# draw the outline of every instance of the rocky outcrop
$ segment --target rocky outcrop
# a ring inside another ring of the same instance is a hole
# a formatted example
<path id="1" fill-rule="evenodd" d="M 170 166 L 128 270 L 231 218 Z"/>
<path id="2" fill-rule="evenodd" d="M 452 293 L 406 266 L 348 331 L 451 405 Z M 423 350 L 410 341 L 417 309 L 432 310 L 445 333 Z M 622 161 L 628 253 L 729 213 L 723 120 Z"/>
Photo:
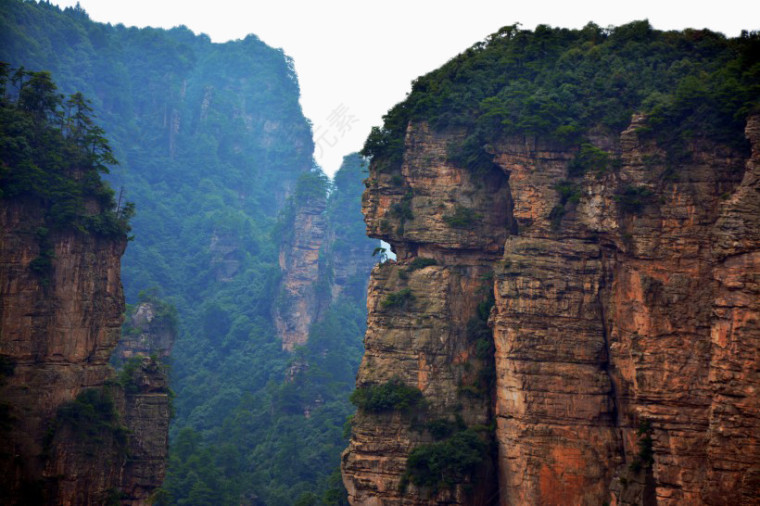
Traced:
<path id="1" fill-rule="evenodd" d="M 138 505 L 146 503 L 164 480 L 168 460 L 169 438 L 169 424 L 172 414 L 172 404 L 167 371 L 161 363 L 152 358 L 142 358 L 139 366 L 122 372 L 121 377 L 124 388 L 124 404 L 119 410 L 128 433 L 127 448 L 128 459 L 123 463 L 120 490 L 122 504 Z"/>
<path id="2" fill-rule="evenodd" d="M 126 448 L 128 458 L 124 463 L 120 489 L 122 504 L 140 504 L 154 492 L 156 485 L 163 482 L 167 466 L 169 442 L 168 437 L 169 422 L 172 415 L 172 394 L 169 387 L 168 369 L 164 363 L 168 359 L 177 336 L 176 309 L 171 304 L 149 295 L 128 313 L 126 322 L 122 329 L 122 337 L 114 351 L 112 361 L 119 365 L 119 384 L 121 388 L 117 396 L 117 410 L 129 435 Z"/>
<path id="3" fill-rule="evenodd" d="M 307 343 L 310 326 L 317 318 L 327 299 L 318 297 L 317 281 L 320 277 L 320 252 L 326 236 L 327 224 L 325 214 L 327 194 L 322 195 L 293 201 L 288 204 L 292 207 L 292 216 L 285 216 L 284 231 L 280 247 L 279 262 L 282 275 L 279 294 L 274 306 L 274 322 L 284 350 L 292 351 L 294 347 Z"/>
<path id="4" fill-rule="evenodd" d="M 115 361 L 120 365 L 134 357 L 141 357 L 145 358 L 153 356 L 161 360 L 167 360 L 177 336 L 176 319 L 176 309 L 168 303 L 155 299 L 139 302 L 127 316 L 127 320 L 123 328 L 122 336 L 113 354 Z"/>
<path id="5" fill-rule="evenodd" d="M 236 235 L 214 231 L 210 239 L 209 250 L 211 254 L 211 265 L 216 281 L 231 281 L 239 271 L 241 264 L 241 257 L 243 253 L 239 239 Z"/>
<path id="6" fill-rule="evenodd" d="M 126 504 L 143 504 L 161 482 L 166 448 L 168 421 L 168 392 L 163 384 L 161 395 L 167 401 L 165 409 L 148 414 L 146 397 L 156 394 L 158 386 L 151 380 L 127 388 L 117 380 L 108 360 L 119 338 L 124 302 L 120 278 L 120 259 L 126 244 L 125 240 L 72 230 L 47 230 L 43 226 L 44 211 L 35 202 L 18 199 L 4 202 L 1 207 L 0 276 L 0 353 L 3 365 L 0 395 L 3 416 L 0 441 L 2 500 L 5 504 L 100 504 L 121 498 Z M 142 466 L 140 452 L 156 456 L 154 468 L 150 473 L 135 471 Z M 54 254 L 49 268 L 39 268 L 44 243 Z M 164 452 L 138 449 L 152 445 L 159 438 Z M 127 454 L 133 451 L 137 459 L 127 465 Z M 151 377 L 150 367 L 145 367 L 144 376 Z"/>
<path id="7" fill-rule="evenodd" d="M 757 303 L 760 135 L 760 117 L 749 117 L 746 132 L 753 154 L 703 139 L 693 141 L 674 167 L 665 150 L 641 127 L 647 120 L 637 115 L 625 132 L 594 133 L 589 142 L 616 163 L 600 163 L 581 174 L 568 172 L 579 152 L 539 138 L 505 138 L 489 147 L 497 167 L 487 174 L 477 174 L 448 162 L 446 146 L 462 138 L 457 132 L 433 133 L 421 122 L 408 126 L 401 173 L 382 173 L 373 164 L 363 205 L 370 235 L 390 241 L 400 261 L 374 269 L 370 285 L 367 351 L 356 382 L 359 387 L 396 377 L 421 390 L 429 407 L 423 418 L 460 415 L 469 428 L 495 420 L 498 479 L 481 481 L 467 493 L 470 476 L 449 487 L 400 488 L 411 451 L 431 441 L 428 433 L 413 430 L 409 413 L 357 413 L 350 445 L 343 458 L 343 476 L 352 504 L 757 504 L 760 437 L 758 308 Z M 493 387 L 479 404 L 464 394 L 468 374 L 488 364 L 473 362 L 476 352 L 467 339 L 467 321 L 484 295 L 476 289 L 485 282 L 496 299 L 490 318 L 495 368 Z M 389 309 L 388 295 L 407 289 L 414 297 L 408 305 Z M 501 491 L 485 500 L 473 492 L 486 489 Z M 436 264 L 413 270 L 420 258 L 434 259 Z M 480 470 L 487 475 L 489 463 L 486 456 Z"/>
<path id="8" fill-rule="evenodd" d="M 367 164 L 358 153 L 346 156 L 332 183 L 321 172 L 312 172 L 301 176 L 293 194 L 280 217 L 280 225 L 275 235 L 279 240 L 279 263 L 282 274 L 278 296 L 273 309 L 275 325 L 284 350 L 290 351 L 307 342 L 312 324 L 319 321 L 329 306 L 340 299 L 364 306 L 368 274 L 377 260 L 371 253 L 378 243 L 367 238 L 362 225 L 358 197 Z M 291 375 L 307 364 L 294 363 L 295 369 L 291 370 Z"/>
<path id="9" fill-rule="evenodd" d="M 344 482 L 353 504 L 407 504 L 491 502 L 499 495 L 491 455 L 484 452 L 478 473 L 464 478 L 457 486 L 435 490 L 406 483 L 404 476 L 407 457 L 412 449 L 435 440 L 429 430 L 419 429 L 431 423 L 454 420 L 466 426 L 487 428 L 492 418 L 492 405 L 487 376 L 489 363 L 481 348 L 489 349 L 490 342 L 483 343 L 476 331 L 479 304 L 488 300 L 492 282 L 492 266 L 498 259 L 509 231 L 511 204 L 506 176 L 496 171 L 477 179 L 465 169 L 448 164 L 445 154 L 449 136 L 431 132 L 425 125 L 413 125 L 406 136 L 407 148 L 400 174 L 370 171 L 363 207 L 370 235 L 390 242 L 399 261 L 383 263 L 373 269 L 368 294 L 368 327 L 365 339 L 366 351 L 358 373 L 357 388 L 381 384 L 395 378 L 422 391 L 426 404 L 412 413 L 399 412 L 375 414 L 359 410 L 353 421 L 353 431 L 349 448 L 343 457 Z"/>
<path id="10" fill-rule="evenodd" d="M 164 479 L 168 454 L 168 429 L 171 412 L 171 402 L 165 368 L 152 359 L 146 358 L 120 373 L 118 382 L 108 382 L 103 386 L 84 390 L 73 400 L 61 405 L 50 422 L 43 443 L 44 450 L 41 497 L 25 498 L 47 504 L 99 504 L 112 503 L 137 506 L 151 503 L 153 494 Z"/>

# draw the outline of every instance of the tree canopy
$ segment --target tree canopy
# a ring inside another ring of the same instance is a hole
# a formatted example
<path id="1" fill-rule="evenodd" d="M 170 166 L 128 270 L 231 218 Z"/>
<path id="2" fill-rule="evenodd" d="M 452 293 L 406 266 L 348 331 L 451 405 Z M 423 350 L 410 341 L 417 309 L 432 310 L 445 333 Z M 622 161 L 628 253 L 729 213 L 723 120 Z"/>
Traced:
<path id="1" fill-rule="evenodd" d="M 95 124 L 90 104 L 81 93 L 75 93 L 67 98 L 61 94 L 48 71 L 28 71 L 23 68 L 13 69 L 7 63 L 0 63 L 0 173 L 0 195 L 3 199 L 34 198 L 45 211 L 45 224 L 50 228 L 74 227 L 80 230 L 111 236 L 124 236 L 130 231 L 129 220 L 133 213 L 132 203 L 118 207 L 111 187 L 99 177 L 108 173 L 110 166 L 117 164 L 103 129 Z M 87 210 L 86 202 L 96 202 L 98 211 L 92 212 Z"/>
<path id="2" fill-rule="evenodd" d="M 629 123 L 633 113 L 646 113 L 651 126 L 670 143 L 701 132 L 723 141 L 741 144 L 745 116 L 760 105 L 760 34 L 745 32 L 736 39 L 706 30 L 692 30 L 665 32 L 654 30 L 647 21 L 637 21 L 619 27 L 601 28 L 591 22 L 579 31 L 540 25 L 533 31 L 522 29 L 518 24 L 507 26 L 474 45 L 438 69 L 415 80 L 408 98 L 394 107 L 384 116 L 384 125 L 373 129 L 364 146 L 363 154 L 374 158 L 381 168 L 392 169 L 400 164 L 405 130 L 410 121 L 426 121 L 435 129 L 463 128 L 469 136 L 461 145 L 452 146 L 450 155 L 455 162 L 474 168 L 487 168 L 491 162 L 486 146 L 503 136 L 542 136 L 577 147 L 584 142 L 590 130 L 595 128 L 620 133 Z"/>

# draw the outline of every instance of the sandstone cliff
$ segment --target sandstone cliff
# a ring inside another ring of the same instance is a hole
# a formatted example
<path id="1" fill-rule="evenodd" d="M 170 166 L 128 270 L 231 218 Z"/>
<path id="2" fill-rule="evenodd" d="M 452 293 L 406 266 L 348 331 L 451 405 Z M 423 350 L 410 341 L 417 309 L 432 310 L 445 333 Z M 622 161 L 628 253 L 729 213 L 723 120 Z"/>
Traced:
<path id="1" fill-rule="evenodd" d="M 325 237 L 327 226 L 325 214 L 327 196 L 324 181 L 314 174 L 303 177 L 299 186 L 303 188 L 307 184 L 314 184 L 317 190 L 312 193 L 306 191 L 296 192 L 294 198 L 288 204 L 288 211 L 283 218 L 279 260 L 282 277 L 279 294 L 274 307 L 274 322 L 284 350 L 292 351 L 294 347 L 306 343 L 310 326 L 318 317 L 320 311 L 328 301 L 317 293 L 317 282 L 320 276 L 320 253 Z"/>
<path id="2" fill-rule="evenodd" d="M 312 324 L 317 322 L 329 305 L 341 298 L 363 305 L 367 274 L 377 259 L 373 258 L 372 251 L 376 243 L 366 238 L 361 224 L 357 198 L 362 177 L 361 171 L 366 169 L 366 164 L 357 153 L 345 157 L 332 185 L 321 172 L 313 172 L 302 175 L 280 218 L 280 225 L 275 235 L 279 240 L 279 263 L 282 274 L 278 296 L 273 309 L 275 325 L 284 350 L 292 351 L 307 342 Z"/>
<path id="3" fill-rule="evenodd" d="M 760 436 L 758 308 L 760 116 L 749 117 L 746 130 L 752 154 L 704 139 L 693 140 L 676 167 L 666 161 L 666 150 L 645 133 L 646 118 L 635 115 L 629 128 L 618 134 L 594 134 L 591 144 L 617 161 L 613 168 L 599 167 L 580 175 L 570 173 L 579 150 L 535 137 L 505 137 L 489 147 L 496 165 L 486 175 L 458 166 L 448 159 L 446 147 L 463 137 L 458 131 L 435 133 L 420 121 L 408 125 L 400 173 L 373 163 L 363 201 L 369 235 L 391 242 L 399 261 L 376 267 L 370 280 L 366 349 L 356 386 L 377 385 L 396 377 L 419 389 L 428 403 L 421 408 L 380 413 L 359 409 L 343 464 L 343 476 L 352 504 L 757 504 L 760 490 Z M 408 485 L 410 452 L 434 440 L 415 419 L 454 418 L 479 429 L 495 420 L 495 432 L 479 431 L 485 442 L 492 436 L 498 457 L 484 454 L 478 470 L 442 487 Z M 468 335 L 467 321 L 476 314 L 484 283 L 496 299 L 490 317 L 495 377 L 485 395 L 472 388 L 475 372 L 489 366 Z M 395 305 L 389 294 L 407 293 L 405 305 Z"/>
<path id="4" fill-rule="evenodd" d="M 472 500 L 487 503 L 498 496 L 492 456 L 484 455 L 480 472 L 459 485 L 436 492 L 402 483 L 408 455 L 415 446 L 435 440 L 425 426 L 443 421 L 487 428 L 493 416 L 490 388 L 487 381 L 488 349 L 474 330 L 479 304 L 487 299 L 492 286 L 492 265 L 500 258 L 503 245 L 511 227 L 511 200 L 506 176 L 493 172 L 482 179 L 446 162 L 446 148 L 450 136 L 432 133 L 425 125 L 410 126 L 401 174 L 379 172 L 372 165 L 363 204 L 369 235 L 390 241 L 399 261 L 377 265 L 372 273 L 368 295 L 368 328 L 365 340 L 366 351 L 358 374 L 357 388 L 380 384 L 396 378 L 420 389 L 428 404 L 414 413 L 368 413 L 360 409 L 354 419 L 351 444 L 343 459 L 344 481 L 353 504 L 462 504 Z M 447 224 L 462 206 L 482 218 L 460 226 Z M 408 294 L 404 304 L 393 303 L 404 293 Z"/>
<path id="5" fill-rule="evenodd" d="M 119 338 L 124 303 L 120 278 L 120 259 L 126 244 L 123 238 L 104 237 L 69 229 L 48 231 L 43 227 L 44 211 L 35 201 L 16 199 L 4 202 L 1 211 L 0 270 L 0 355 L 4 364 L 0 386 L 3 417 L 1 445 L 2 501 L 7 504 L 98 504 L 118 500 L 125 504 L 145 504 L 153 491 L 160 485 L 165 465 L 169 412 L 167 379 L 149 359 L 134 368 L 119 381 L 108 361 Z M 41 234 L 53 253 L 50 269 L 34 269 L 34 260 L 42 254 Z"/>

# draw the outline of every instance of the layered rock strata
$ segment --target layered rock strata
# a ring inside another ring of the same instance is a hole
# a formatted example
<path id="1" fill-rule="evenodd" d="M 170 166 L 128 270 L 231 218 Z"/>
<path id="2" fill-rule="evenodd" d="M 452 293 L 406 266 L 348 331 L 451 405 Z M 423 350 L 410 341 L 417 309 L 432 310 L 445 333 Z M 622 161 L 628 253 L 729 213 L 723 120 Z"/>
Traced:
<path id="1" fill-rule="evenodd" d="M 319 297 L 317 291 L 317 282 L 320 276 L 320 252 L 326 236 L 327 224 L 325 213 L 327 195 L 306 199 L 301 202 L 291 202 L 294 212 L 292 218 L 284 225 L 288 231 L 280 245 L 279 264 L 283 275 L 277 300 L 274 306 L 274 322 L 284 350 L 292 351 L 294 347 L 307 343 L 310 326 L 318 318 L 320 308 L 330 301 Z"/>
<path id="2" fill-rule="evenodd" d="M 447 162 L 445 146 L 460 141 L 458 132 L 433 133 L 423 124 L 409 125 L 401 173 L 383 173 L 373 164 L 363 205 L 370 235 L 389 241 L 399 255 L 399 263 L 375 268 L 371 278 L 366 352 L 357 381 L 358 386 L 397 377 L 419 387 L 433 411 L 440 415 L 462 411 L 468 425 L 495 417 L 498 478 L 474 489 L 499 489 L 499 504 L 757 504 L 760 490 L 760 405 L 757 394 L 760 365 L 757 295 L 760 205 L 760 117 L 749 117 L 746 130 L 752 153 L 701 139 L 694 140 L 676 165 L 668 164 L 666 149 L 640 131 L 646 118 L 634 117 L 630 127 L 619 134 L 595 134 L 589 141 L 619 163 L 595 167 L 576 177 L 568 172 L 577 150 L 536 138 L 507 138 L 491 146 L 497 169 L 483 176 Z M 411 449 L 425 442 L 425 434 L 415 433 L 402 413 L 376 415 L 359 412 L 343 463 L 344 478 L 352 504 L 485 504 L 463 485 L 440 490 L 399 489 Z M 478 297 L 474 280 L 491 270 L 495 304 L 491 314 L 496 372 L 492 401 L 480 407 L 460 399 L 460 366 L 470 355 L 460 324 L 470 317 Z M 412 305 L 391 313 L 381 304 L 386 294 L 400 290 L 402 285 L 416 295 Z M 436 265 L 411 272 L 405 282 L 397 275 L 419 257 L 436 259 Z"/>
<path id="3" fill-rule="evenodd" d="M 112 499 L 142 505 L 162 481 L 169 414 L 167 385 L 158 387 L 149 366 L 139 368 L 150 380 L 127 389 L 119 383 L 108 361 L 120 335 L 124 302 L 120 277 L 120 259 L 126 244 L 124 239 L 107 238 L 72 230 L 48 230 L 46 239 L 53 251 L 51 268 L 33 270 L 33 261 L 41 256 L 40 238 L 44 211 L 34 202 L 17 199 L 0 205 L 0 317 L 0 354 L 3 363 L 0 390 L 3 416 L 0 441 L 1 495 L 3 504 L 102 504 Z M 146 471 L 141 458 L 151 452 L 151 471 Z M 141 445 L 161 447 L 141 453 Z M 127 448 L 136 458 L 127 465 Z M 145 407 L 150 404 L 163 406 L 156 409 Z M 92 411 L 93 406 L 102 407 L 102 412 Z"/>
<path id="4" fill-rule="evenodd" d="M 308 174 L 299 183 L 280 217 L 279 238 L 279 263 L 282 275 L 278 296 L 273 309 L 275 325 L 284 350 L 291 351 L 297 346 L 306 344 L 312 324 L 320 320 L 329 306 L 340 299 L 364 306 L 368 274 L 377 260 L 372 254 L 373 248 L 378 244 L 365 236 L 361 220 L 359 196 L 361 186 L 362 172 L 366 170 L 366 163 L 359 154 L 347 155 L 331 184 L 321 172 Z M 292 373 L 305 364 L 296 365 Z"/>
<path id="5" fill-rule="evenodd" d="M 132 371 L 125 377 L 126 383 L 124 395 L 123 407 L 119 406 L 124 425 L 128 430 L 127 451 L 128 457 L 122 468 L 121 482 L 119 487 L 122 504 L 139 505 L 146 503 L 150 504 L 157 487 L 163 483 L 167 467 L 169 443 L 169 423 L 172 416 L 171 396 L 167 371 L 163 365 L 152 358 L 142 358 L 139 366 Z"/>
<path id="6" fill-rule="evenodd" d="M 344 481 L 353 504 L 409 504 L 491 502 L 498 496 L 493 462 L 486 454 L 477 474 L 455 487 L 434 491 L 404 483 L 405 460 L 414 447 L 434 441 L 429 432 L 419 428 L 432 421 L 458 419 L 467 427 L 487 426 L 492 417 L 491 398 L 487 386 L 478 381 L 481 371 L 489 366 L 477 354 L 477 342 L 467 324 L 477 316 L 477 309 L 492 289 L 491 267 L 498 259 L 509 229 L 511 203 L 506 178 L 497 172 L 479 178 L 447 162 L 445 154 L 449 136 L 432 133 L 423 124 L 410 128 L 401 174 L 371 172 L 363 205 L 370 235 L 391 242 L 399 261 L 380 264 L 372 272 L 368 294 L 368 328 L 365 339 L 365 353 L 358 375 L 357 386 L 377 385 L 396 378 L 421 390 L 426 404 L 410 413 L 402 412 L 373 414 L 359 410 L 354 419 L 350 446 L 343 458 Z M 466 206 L 470 213 L 483 218 L 455 229 L 446 223 L 446 217 L 455 216 L 458 206 Z M 397 306 L 389 302 L 399 293 L 410 293 L 407 302 Z"/>

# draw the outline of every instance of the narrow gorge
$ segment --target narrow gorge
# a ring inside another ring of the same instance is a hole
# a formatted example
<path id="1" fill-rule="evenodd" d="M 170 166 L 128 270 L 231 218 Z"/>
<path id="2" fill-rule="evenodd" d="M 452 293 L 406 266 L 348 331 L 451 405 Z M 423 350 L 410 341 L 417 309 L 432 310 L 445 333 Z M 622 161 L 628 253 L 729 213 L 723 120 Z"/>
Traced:
<path id="1" fill-rule="evenodd" d="M 386 505 L 760 505 L 760 32 L 731 37 L 707 30 L 659 31 L 643 20 L 604 28 L 591 23 L 579 29 L 507 25 L 412 83 L 411 90 L 372 130 L 361 153 L 348 154 L 331 180 L 317 164 L 328 122 L 335 141 L 351 127 L 354 110 L 342 103 L 322 126 L 305 117 L 295 61 L 255 35 L 219 43 L 186 27 L 140 28 L 94 22 L 80 6 L 62 9 L 48 2 L 0 0 L 0 504 L 305 506 Z"/>

